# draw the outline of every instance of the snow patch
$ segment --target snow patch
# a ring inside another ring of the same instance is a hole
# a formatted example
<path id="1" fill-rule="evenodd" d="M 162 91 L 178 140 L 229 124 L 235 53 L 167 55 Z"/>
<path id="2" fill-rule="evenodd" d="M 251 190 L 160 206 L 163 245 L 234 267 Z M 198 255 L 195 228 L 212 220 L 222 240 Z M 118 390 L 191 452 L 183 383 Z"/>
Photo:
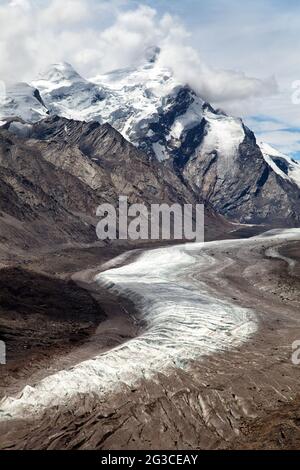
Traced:
<path id="1" fill-rule="evenodd" d="M 161 162 L 167 160 L 169 157 L 168 153 L 166 151 L 164 146 L 157 142 L 152 145 L 153 149 L 153 150 L 158 160 L 159 161 Z"/>
<path id="2" fill-rule="evenodd" d="M 200 97 L 195 97 L 195 101 L 190 105 L 187 111 L 183 114 L 177 117 L 174 123 L 171 128 L 170 137 L 176 139 L 180 139 L 183 132 L 192 128 L 199 123 L 202 119 L 204 115 L 203 108 L 204 102 Z"/>
<path id="3" fill-rule="evenodd" d="M 231 171 L 232 165 L 232 159 L 238 154 L 239 146 L 243 141 L 245 137 L 245 132 L 241 120 L 223 115 L 215 114 L 207 110 L 204 115 L 204 116 L 209 125 L 205 128 L 207 132 L 202 143 L 200 145 L 198 151 L 204 154 L 210 154 L 216 151 L 220 157 L 220 171 L 222 167 L 225 172 Z"/>

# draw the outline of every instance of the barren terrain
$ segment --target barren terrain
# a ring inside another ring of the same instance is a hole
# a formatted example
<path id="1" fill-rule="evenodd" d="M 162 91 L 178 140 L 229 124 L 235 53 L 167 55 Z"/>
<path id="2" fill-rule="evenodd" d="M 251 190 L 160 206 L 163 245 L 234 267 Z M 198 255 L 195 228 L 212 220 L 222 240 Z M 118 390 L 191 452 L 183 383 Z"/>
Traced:
<path id="1" fill-rule="evenodd" d="M 56 270 L 61 272 L 61 277 L 69 278 L 99 303 L 107 318 L 97 316 L 98 326 L 92 323 L 88 339 L 77 338 L 72 345 L 67 345 L 63 356 L 49 352 L 42 362 L 35 361 L 25 368 L 24 374 L 6 374 L 5 390 L 1 393 L 12 398 L 1 401 L 1 448 L 92 449 L 151 449 L 284 448 L 299 448 L 299 400 L 300 368 L 291 362 L 292 342 L 300 338 L 300 326 L 299 231 L 277 231 L 247 240 L 233 240 L 208 243 L 203 247 L 186 248 L 195 261 L 175 271 L 173 280 L 179 288 L 192 289 L 196 302 L 218 301 L 229 315 L 244 312 L 253 324 L 250 330 L 235 329 L 229 322 L 213 324 L 209 302 L 207 306 L 207 314 L 210 320 L 211 351 L 207 347 L 207 334 L 200 331 L 193 336 L 184 338 L 180 346 L 175 334 L 169 354 L 165 354 L 165 341 L 151 363 L 147 362 L 152 346 L 150 339 L 153 329 L 141 316 L 141 305 L 133 294 L 145 277 L 124 289 L 122 272 L 143 258 L 145 252 L 134 252 L 103 266 L 111 256 L 101 249 L 78 250 L 76 265 L 83 267 L 75 273 L 73 264 L 74 252 L 43 256 L 45 262 L 48 258 L 48 276 Z M 157 325 L 158 350 L 162 338 L 172 339 L 170 323 Z M 164 250 L 177 250 L 176 246 L 160 248 L 161 270 L 164 265 Z M 95 284 L 94 277 L 104 269 L 105 283 Z M 186 309 L 184 319 L 188 320 L 197 311 Z M 130 363 L 128 354 L 133 354 L 137 344 L 140 348 Z M 37 260 L 33 259 L 26 268 L 36 269 Z M 111 274 L 115 275 L 113 285 L 106 284 Z M 34 386 L 22 391 L 25 383 Z M 124 250 L 116 249 L 115 256 Z"/>

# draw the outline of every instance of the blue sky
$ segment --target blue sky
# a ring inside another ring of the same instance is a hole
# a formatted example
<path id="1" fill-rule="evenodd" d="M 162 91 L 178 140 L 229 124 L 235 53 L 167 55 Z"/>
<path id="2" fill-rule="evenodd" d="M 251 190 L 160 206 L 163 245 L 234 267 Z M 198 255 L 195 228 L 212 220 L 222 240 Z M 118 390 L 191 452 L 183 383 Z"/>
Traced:
<path id="1" fill-rule="evenodd" d="M 228 112 L 242 117 L 255 132 L 258 139 L 266 141 L 284 152 L 300 158 L 300 104 L 292 104 L 293 82 L 300 79 L 299 55 L 300 43 L 300 2 L 295 0 L 254 0 L 250 1 L 222 0 L 73 0 L 0 0 L 0 71 L 5 79 L 29 79 L 49 62 L 64 60 L 71 62 L 83 75 L 89 77 L 116 67 L 134 64 L 140 60 L 145 46 L 158 42 L 169 50 L 177 72 L 215 105 L 221 107 Z"/>

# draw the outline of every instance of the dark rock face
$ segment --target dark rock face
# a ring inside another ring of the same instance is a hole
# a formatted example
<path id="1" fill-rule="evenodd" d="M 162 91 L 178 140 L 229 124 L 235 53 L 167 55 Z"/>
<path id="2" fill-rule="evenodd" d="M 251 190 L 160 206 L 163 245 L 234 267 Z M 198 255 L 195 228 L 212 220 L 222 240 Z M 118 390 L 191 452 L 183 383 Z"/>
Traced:
<path id="1" fill-rule="evenodd" d="M 157 115 L 149 122 L 141 120 L 131 132 L 130 139 L 134 142 L 143 150 L 150 155 L 155 156 L 155 152 L 152 144 L 159 143 L 165 150 L 166 157 L 173 157 L 176 165 L 182 166 L 186 158 L 190 156 L 194 149 L 191 140 L 195 146 L 201 141 L 201 129 L 203 120 L 191 129 L 186 129 L 180 138 L 180 144 L 169 138 L 172 127 L 178 118 L 188 112 L 191 105 L 194 103 L 196 96 L 188 86 L 184 87 L 178 87 L 177 92 L 173 95 L 167 96 L 163 101 L 161 107 L 157 109 Z"/>

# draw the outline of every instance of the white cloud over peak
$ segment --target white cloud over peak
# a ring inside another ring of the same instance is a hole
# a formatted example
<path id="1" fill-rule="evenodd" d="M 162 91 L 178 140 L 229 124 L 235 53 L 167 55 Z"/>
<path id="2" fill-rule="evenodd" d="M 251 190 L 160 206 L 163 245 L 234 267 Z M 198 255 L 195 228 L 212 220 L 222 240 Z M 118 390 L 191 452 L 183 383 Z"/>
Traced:
<path id="1" fill-rule="evenodd" d="M 188 45 L 167 41 L 162 49 L 160 60 L 161 64 L 171 68 L 180 80 L 187 83 L 207 100 L 220 106 L 225 105 L 228 101 L 243 100 L 251 97 L 266 96 L 271 95 L 277 92 L 277 84 L 275 78 L 271 77 L 264 80 L 246 76 L 243 72 L 239 72 L 230 70 L 223 70 L 210 67 L 201 60 L 198 52 Z"/>
<path id="2" fill-rule="evenodd" d="M 50 63 L 64 60 L 69 62 L 85 76 L 92 76 L 114 69 L 136 64 L 140 62 L 149 46 L 160 45 L 162 50 L 159 58 L 161 65 L 171 68 L 181 81 L 190 85 L 206 99 L 214 103 L 225 103 L 244 100 L 250 97 L 270 95 L 276 91 L 276 83 L 273 77 L 263 80 L 246 76 L 242 72 L 214 69 L 203 62 L 199 54 L 189 43 L 189 34 L 179 19 L 167 13 L 159 15 L 155 9 L 146 5 L 139 5 L 134 8 L 128 8 L 126 1 L 117 0 L 113 2 L 90 0 L 48 0 L 41 3 L 37 0 L 12 0 L 0 3 L 0 58 L 2 79 L 11 80 L 29 80 Z"/>
<path id="3" fill-rule="evenodd" d="M 10 7 L 13 8 L 20 8 L 25 10 L 29 10 L 31 6 L 30 1 L 28 0 L 11 0 L 9 4 Z"/>

